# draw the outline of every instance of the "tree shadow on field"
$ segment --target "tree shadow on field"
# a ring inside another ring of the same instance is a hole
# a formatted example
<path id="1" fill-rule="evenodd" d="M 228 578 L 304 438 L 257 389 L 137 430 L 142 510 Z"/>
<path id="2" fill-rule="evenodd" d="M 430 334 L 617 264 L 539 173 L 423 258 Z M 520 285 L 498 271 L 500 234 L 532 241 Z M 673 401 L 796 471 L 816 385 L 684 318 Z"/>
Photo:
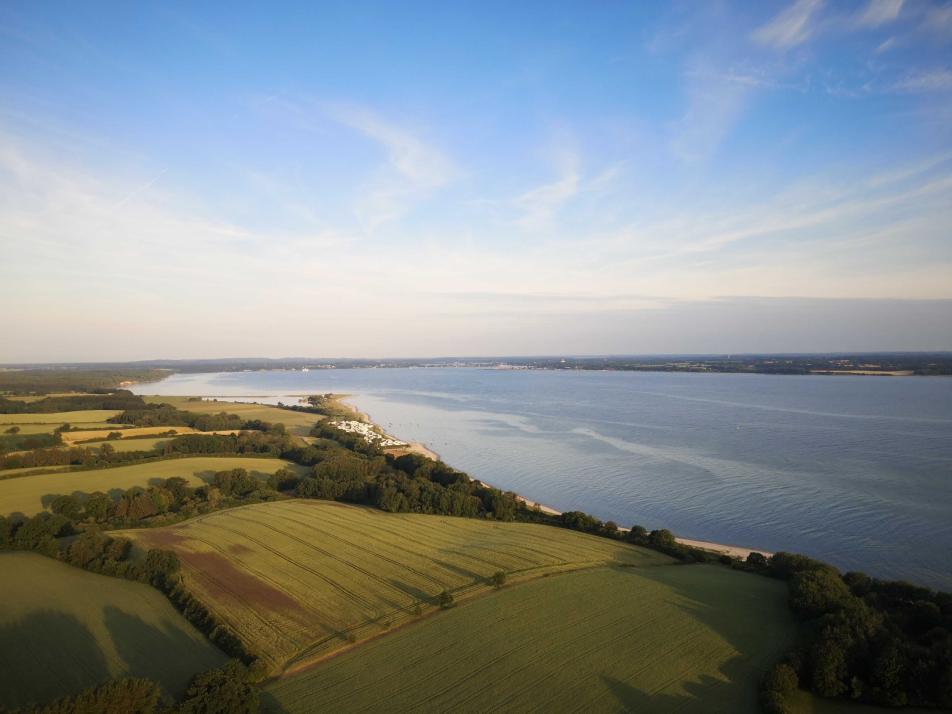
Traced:
<path id="1" fill-rule="evenodd" d="M 62 696 L 75 694 L 91 686 L 95 686 L 111 678 L 106 660 L 94 635 L 79 619 L 67 613 L 43 610 L 30 613 L 20 620 L 0 625 L 0 705 L 16 709 L 32 703 L 43 704 Z"/>
<path id="2" fill-rule="evenodd" d="M 486 577 L 478 573 L 459 566 L 449 562 L 436 559 L 433 559 L 432 562 L 437 565 L 449 571 L 457 574 L 472 581 L 478 581 Z M 461 556 L 466 554 L 460 553 Z"/>
<path id="3" fill-rule="evenodd" d="M 291 714 L 290 710 L 286 709 L 268 690 L 261 690 L 259 700 L 260 712 L 267 714 Z"/>
<path id="4" fill-rule="evenodd" d="M 390 579 L 389 582 L 393 587 L 410 596 L 414 601 L 423 602 L 429 601 L 433 596 L 418 588 L 402 581 L 394 579 Z"/>
<path id="5" fill-rule="evenodd" d="M 678 684 L 681 691 L 670 693 L 645 691 L 629 683 L 603 673 L 599 676 L 625 712 L 708 712 L 713 711 L 758 712 L 757 689 L 762 675 L 795 640 L 795 626 L 786 604 L 786 587 L 784 583 L 752 574 L 732 571 L 716 566 L 691 565 L 663 568 L 635 569 L 625 568 L 614 571 L 654 581 L 665 587 L 671 595 L 666 604 L 680 609 L 724 640 L 734 654 L 718 662 L 711 662 L 708 672 L 685 672 L 672 678 L 668 685 Z M 715 668 L 718 676 L 711 676 Z"/>
<path id="6" fill-rule="evenodd" d="M 220 666 L 227 658 L 211 646 L 192 638 L 183 630 L 163 621 L 161 628 L 146 622 L 136 615 L 125 612 L 113 606 L 107 606 L 103 612 L 104 621 L 118 653 L 125 665 L 127 676 L 149 678 L 158 681 L 169 694 L 178 698 L 183 694 L 191 678 L 198 672 Z"/>

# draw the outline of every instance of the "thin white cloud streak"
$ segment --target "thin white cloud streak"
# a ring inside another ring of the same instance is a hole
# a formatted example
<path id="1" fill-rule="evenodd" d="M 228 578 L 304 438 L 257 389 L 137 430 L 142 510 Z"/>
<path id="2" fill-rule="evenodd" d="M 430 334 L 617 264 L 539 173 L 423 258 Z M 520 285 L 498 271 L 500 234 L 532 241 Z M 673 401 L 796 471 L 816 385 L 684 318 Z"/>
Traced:
<path id="1" fill-rule="evenodd" d="M 457 178 L 460 172 L 456 165 L 445 153 L 402 126 L 387 120 L 366 108 L 348 104 L 323 104 L 324 113 L 335 121 L 356 131 L 379 145 L 387 154 L 387 163 L 370 181 L 356 209 L 360 221 L 366 231 L 372 233 L 380 227 L 401 217 L 416 204 Z"/>
<path id="2" fill-rule="evenodd" d="M 738 81 L 734 74 L 723 74 L 708 70 L 697 71 L 691 70 L 685 76 L 687 107 L 679 120 L 672 125 L 670 145 L 675 156 L 686 162 L 696 162 L 707 158 L 713 154 L 741 117 L 754 87 L 759 86 L 751 81 Z M 744 79 L 752 79 L 743 74 Z"/>
<path id="3" fill-rule="evenodd" d="M 759 44 L 779 49 L 789 49 L 804 42 L 811 37 L 813 30 L 812 20 L 815 14 L 822 6 L 822 0 L 797 0 L 780 13 L 772 20 L 754 31 L 751 36 L 753 40 Z"/>
<path id="4" fill-rule="evenodd" d="M 858 27 L 865 28 L 877 27 L 897 20 L 904 4 L 904 0 L 869 0 L 868 4 L 861 14 L 857 16 L 855 23 Z"/>
<path id="5" fill-rule="evenodd" d="M 516 197 L 513 201 L 513 207 L 521 214 L 514 223 L 525 230 L 536 231 L 551 227 L 560 208 L 572 199 L 577 196 L 580 190 L 581 181 L 578 156 L 573 152 L 564 152 L 558 162 L 558 178 L 554 181 L 533 188 Z"/>
<path id="6" fill-rule="evenodd" d="M 952 90 L 952 71 L 943 68 L 919 72 L 910 74 L 890 86 L 892 90 L 905 93 L 922 93 L 945 92 Z"/>

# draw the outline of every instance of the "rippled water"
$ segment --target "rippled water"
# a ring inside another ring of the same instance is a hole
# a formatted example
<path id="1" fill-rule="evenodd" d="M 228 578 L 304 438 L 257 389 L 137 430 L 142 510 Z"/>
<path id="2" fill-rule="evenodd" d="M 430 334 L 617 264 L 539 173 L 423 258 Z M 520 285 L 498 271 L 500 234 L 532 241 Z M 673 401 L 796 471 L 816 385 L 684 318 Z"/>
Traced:
<path id="1" fill-rule="evenodd" d="M 182 375 L 138 388 L 141 393 L 274 397 L 331 391 L 352 393 L 351 401 L 397 437 L 425 442 L 450 464 L 478 478 L 563 510 L 579 509 L 622 524 L 670 528 L 681 536 L 767 549 L 802 552 L 848 568 L 952 589 L 952 378 L 831 377 L 452 369 L 362 369 L 301 372 L 250 372 Z"/>

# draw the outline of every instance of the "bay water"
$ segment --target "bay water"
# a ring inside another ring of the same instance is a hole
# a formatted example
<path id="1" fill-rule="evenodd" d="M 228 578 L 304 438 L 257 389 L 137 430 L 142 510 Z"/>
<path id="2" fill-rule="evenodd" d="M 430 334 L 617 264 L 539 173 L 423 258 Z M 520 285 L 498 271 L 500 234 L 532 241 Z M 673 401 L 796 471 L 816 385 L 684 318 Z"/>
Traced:
<path id="1" fill-rule="evenodd" d="M 952 378 L 845 376 L 787 376 L 644 372 L 514 370 L 464 368 L 338 369 L 177 374 L 161 382 L 136 386 L 137 393 L 237 398 L 250 401 L 295 403 L 300 395 L 332 392 L 349 394 L 348 400 L 395 437 L 424 443 L 451 465 L 489 483 L 561 510 L 582 510 L 624 526 L 666 527 L 683 537 L 763 549 L 800 552 L 847 569 L 952 590 Z"/>

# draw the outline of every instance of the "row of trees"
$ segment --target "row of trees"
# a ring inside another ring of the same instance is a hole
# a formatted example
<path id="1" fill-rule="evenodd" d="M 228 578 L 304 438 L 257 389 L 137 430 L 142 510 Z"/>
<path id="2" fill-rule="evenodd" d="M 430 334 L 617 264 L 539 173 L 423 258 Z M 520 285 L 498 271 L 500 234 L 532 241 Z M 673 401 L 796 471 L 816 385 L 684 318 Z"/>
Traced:
<path id="1" fill-rule="evenodd" d="M 16 711 L 11 714 L 253 714 L 259 710 L 259 698 L 252 673 L 240 661 L 232 660 L 223 667 L 196 675 L 188 686 L 183 701 L 177 704 L 166 701 L 158 683 L 150 679 L 127 677 L 90 688 L 75 696 L 65 697 L 45 705 L 29 707 Z"/>
<path id="2" fill-rule="evenodd" d="M 65 465 L 70 465 L 94 468 L 166 456 L 201 454 L 253 454 L 279 456 L 285 453 L 292 453 L 293 444 L 283 425 L 255 421 L 245 423 L 245 428 L 257 427 L 258 431 L 250 431 L 237 434 L 190 434 L 178 436 L 153 448 L 133 451 L 117 451 L 112 445 L 105 443 L 98 447 L 38 448 L 31 451 L 0 456 L 0 470 Z M 59 439 L 59 434 L 42 436 Z"/>
<path id="3" fill-rule="evenodd" d="M 390 512 L 412 512 L 474 517 L 487 517 L 499 520 L 513 520 L 519 506 L 515 495 L 487 487 L 445 464 L 415 455 L 396 456 L 385 455 L 361 438 L 321 423 L 311 432 L 322 440 L 307 448 L 290 450 L 283 456 L 313 467 L 308 476 L 295 480 L 285 480 L 279 485 L 299 497 L 335 500 L 372 505 Z"/>
<path id="4" fill-rule="evenodd" d="M 254 428 L 247 421 L 235 414 L 229 414 L 223 411 L 216 414 L 199 413 L 180 410 L 170 405 L 164 404 L 159 405 L 149 404 L 141 408 L 128 409 L 115 416 L 108 419 L 110 423 L 128 424 L 138 427 L 171 426 L 186 426 L 201 431 L 232 430 L 248 428 Z"/>
<path id="5" fill-rule="evenodd" d="M 116 390 L 110 392 L 69 396 L 49 396 L 32 401 L 16 400 L 0 397 L 0 413 L 9 414 L 39 414 L 86 410 L 120 410 L 145 408 L 146 404 L 141 397 L 133 394 L 127 390 Z"/>
<path id="6" fill-rule="evenodd" d="M 280 497 L 271 483 L 278 483 L 290 473 L 284 470 L 271 478 L 275 481 L 263 481 L 255 478 L 242 468 L 216 472 L 210 482 L 198 487 L 191 487 L 186 479 L 179 477 L 167 478 L 160 484 L 148 488 L 132 487 L 114 498 L 100 491 L 84 496 L 75 494 L 54 496 L 49 503 L 53 515 L 65 517 L 74 524 L 115 528 L 135 527 L 153 523 L 159 519 L 164 523 L 187 518 L 238 503 L 266 501 Z"/>
<path id="7" fill-rule="evenodd" d="M 0 434 L 0 455 L 7 454 L 11 452 L 38 449 L 55 446 L 63 442 L 59 431 L 52 433 L 28 434 L 21 434 L 18 425 L 6 428 L 3 434 Z"/>
<path id="8" fill-rule="evenodd" d="M 132 368 L 106 369 L 84 368 L 56 369 L 43 368 L 35 369 L 0 370 L 0 393 L 27 394 L 32 395 L 68 392 L 101 393 L 106 394 L 116 392 L 118 386 L 124 382 L 141 382 L 156 381 L 169 375 L 167 370 Z"/>
<path id="9" fill-rule="evenodd" d="M 857 572 L 842 575 L 832 566 L 796 554 L 778 553 L 770 558 L 750 557 L 745 567 L 787 581 L 790 607 L 804 625 L 805 640 L 785 657 L 783 675 L 770 674 L 761 692 L 767 712 L 787 712 L 783 697 L 765 692 L 777 690 L 769 681 L 791 682 L 790 669 L 798 683 L 821 697 L 840 697 L 887 706 L 952 707 L 952 595 L 898 581 L 882 581 Z"/>

